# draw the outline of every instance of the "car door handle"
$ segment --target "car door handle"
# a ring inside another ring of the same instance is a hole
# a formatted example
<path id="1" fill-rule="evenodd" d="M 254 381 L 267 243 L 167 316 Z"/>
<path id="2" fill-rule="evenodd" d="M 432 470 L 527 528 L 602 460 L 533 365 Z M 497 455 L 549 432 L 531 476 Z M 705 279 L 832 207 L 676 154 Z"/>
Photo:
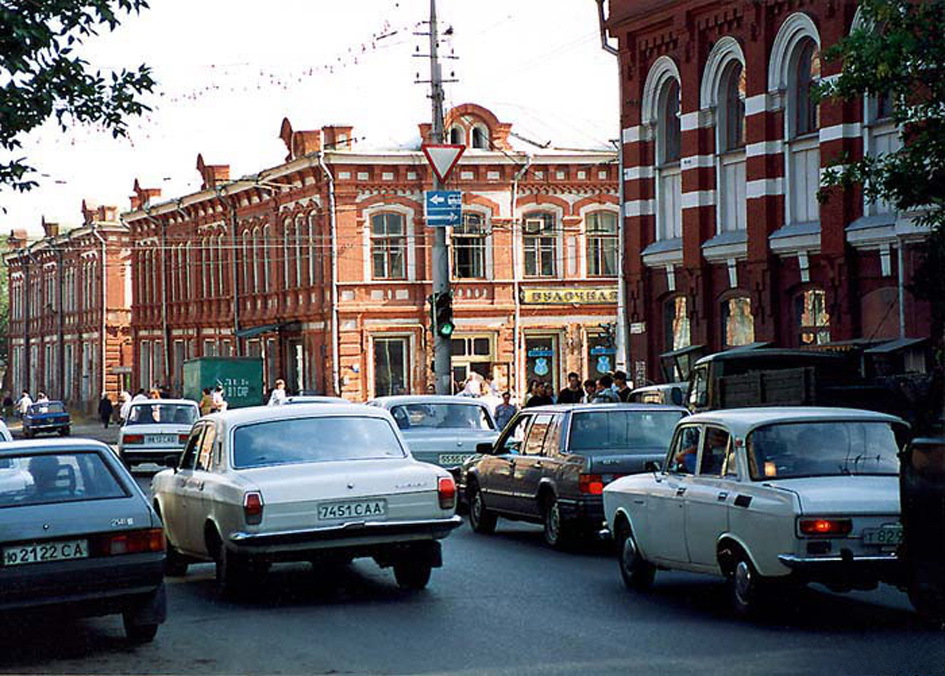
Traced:
<path id="1" fill-rule="evenodd" d="M 678 496 L 682 496 L 686 491 L 686 487 L 678 487 L 676 491 L 676 495 Z"/>
<path id="2" fill-rule="evenodd" d="M 726 500 L 728 496 L 728 492 L 724 491 L 718 493 L 717 499 L 718 501 L 722 501 Z"/>

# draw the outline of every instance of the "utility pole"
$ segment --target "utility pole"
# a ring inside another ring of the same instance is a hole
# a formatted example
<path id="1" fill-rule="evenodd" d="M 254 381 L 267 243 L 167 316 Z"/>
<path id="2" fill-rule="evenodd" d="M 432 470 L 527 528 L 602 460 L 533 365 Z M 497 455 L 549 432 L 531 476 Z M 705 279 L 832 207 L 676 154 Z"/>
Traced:
<path id="1" fill-rule="evenodd" d="M 442 75 L 438 57 L 438 29 L 435 0 L 430 0 L 430 11 L 429 28 L 432 114 L 432 143 L 439 144 L 444 143 L 444 124 Z M 445 227 L 434 227 L 433 231 L 434 239 L 432 250 L 432 282 L 434 299 L 439 294 L 450 294 L 449 257 Z M 452 394 L 451 353 L 451 339 L 434 330 L 433 338 L 435 386 L 437 394 Z M 440 190 L 444 187 L 433 171 L 433 190 Z"/>

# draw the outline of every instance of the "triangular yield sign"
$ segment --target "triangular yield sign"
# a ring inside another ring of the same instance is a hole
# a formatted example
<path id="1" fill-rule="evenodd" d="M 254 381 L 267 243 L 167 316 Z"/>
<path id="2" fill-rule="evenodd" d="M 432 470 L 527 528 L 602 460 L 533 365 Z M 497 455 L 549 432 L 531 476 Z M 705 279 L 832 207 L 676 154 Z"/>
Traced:
<path id="1" fill-rule="evenodd" d="M 434 172 L 441 182 L 446 182 L 450 174 L 465 150 L 465 145 L 433 144 L 423 144 L 421 148 Z"/>

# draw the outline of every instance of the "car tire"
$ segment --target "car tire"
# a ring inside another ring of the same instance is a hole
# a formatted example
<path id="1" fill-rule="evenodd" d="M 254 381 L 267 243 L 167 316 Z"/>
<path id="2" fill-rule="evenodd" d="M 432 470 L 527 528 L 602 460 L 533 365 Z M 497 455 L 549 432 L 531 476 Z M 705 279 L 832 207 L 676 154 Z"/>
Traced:
<path id="1" fill-rule="evenodd" d="M 560 505 L 556 498 L 552 496 L 545 499 L 542 508 L 543 525 L 544 525 L 543 533 L 546 544 L 556 549 L 563 549 L 571 545 L 574 539 L 574 527 L 561 516 Z"/>
<path id="2" fill-rule="evenodd" d="M 497 523 L 497 515 L 486 507 L 483 498 L 482 493 L 477 483 L 472 483 L 469 490 L 470 494 L 469 499 L 469 519 L 472 530 L 477 533 L 484 534 L 489 534 L 494 533 Z"/>
<path id="3" fill-rule="evenodd" d="M 404 590 L 418 591 L 424 589 L 427 585 L 431 575 L 432 567 L 430 563 L 411 561 L 401 561 L 393 565 L 395 579 L 399 587 Z"/>
<path id="4" fill-rule="evenodd" d="M 173 577 L 182 577 L 186 575 L 189 567 L 189 560 L 174 546 L 168 541 L 165 562 L 165 575 Z"/>
<path id="5" fill-rule="evenodd" d="M 215 577 L 218 589 L 225 595 L 235 595 L 244 591 L 249 580 L 251 567 L 248 560 L 226 548 L 221 542 L 216 560 Z"/>
<path id="6" fill-rule="evenodd" d="M 642 557 L 628 522 L 623 522 L 617 527 L 616 542 L 618 566 L 624 583 L 628 589 L 640 592 L 648 590 L 654 582 L 656 567 Z"/>
<path id="7" fill-rule="evenodd" d="M 63 428 L 59 430 L 60 437 L 61 436 L 69 436 L 70 432 L 70 428 Z"/>
<path id="8" fill-rule="evenodd" d="M 129 642 L 136 644 L 151 643 L 155 637 L 159 626 L 157 623 L 148 623 L 140 624 L 135 622 L 132 614 L 125 612 L 123 616 L 124 631 Z"/>
<path id="9" fill-rule="evenodd" d="M 753 619 L 761 616 L 766 606 L 766 581 L 757 571 L 747 554 L 739 550 L 735 556 L 735 561 L 729 584 L 734 612 L 740 617 Z"/>

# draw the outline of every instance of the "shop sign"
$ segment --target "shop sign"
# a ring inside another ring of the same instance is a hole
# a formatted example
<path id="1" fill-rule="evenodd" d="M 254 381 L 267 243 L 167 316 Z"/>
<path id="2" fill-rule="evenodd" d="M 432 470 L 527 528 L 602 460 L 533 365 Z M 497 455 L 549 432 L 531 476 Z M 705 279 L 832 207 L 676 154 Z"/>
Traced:
<path id="1" fill-rule="evenodd" d="M 554 351 L 549 348 L 540 347 L 542 348 L 534 348 L 527 350 L 527 357 L 531 358 L 544 357 L 550 357 L 554 356 Z"/>
<path id="2" fill-rule="evenodd" d="M 635 335 L 642 334 L 646 332 L 646 322 L 631 322 L 630 325 L 630 334 Z"/>
<path id="3" fill-rule="evenodd" d="M 607 355 L 611 355 L 616 354 L 616 349 L 612 347 L 596 346 L 590 349 L 590 354 L 593 356 Z"/>
<path id="4" fill-rule="evenodd" d="M 521 301 L 525 304 L 575 304 L 579 305 L 604 304 L 616 304 L 618 292 L 616 287 L 598 287 L 594 288 L 560 289 L 543 289 L 539 288 L 523 289 Z"/>

